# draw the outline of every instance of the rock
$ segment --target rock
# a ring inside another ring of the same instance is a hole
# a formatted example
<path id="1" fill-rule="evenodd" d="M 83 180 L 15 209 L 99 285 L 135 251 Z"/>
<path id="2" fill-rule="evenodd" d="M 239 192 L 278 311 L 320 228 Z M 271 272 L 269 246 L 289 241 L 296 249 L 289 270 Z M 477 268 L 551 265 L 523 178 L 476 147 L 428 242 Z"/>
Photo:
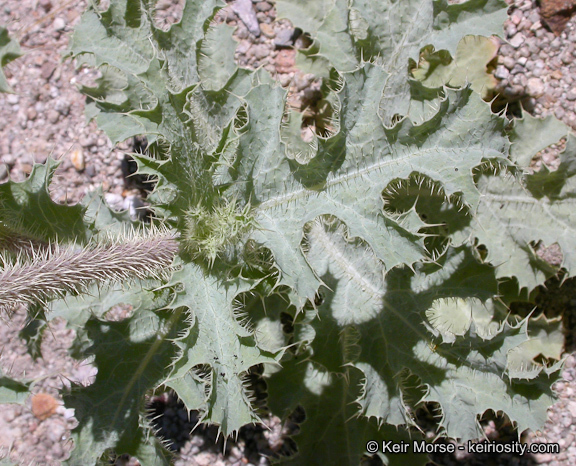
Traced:
<path id="1" fill-rule="evenodd" d="M 555 115 L 557 119 L 562 120 L 565 115 L 565 111 L 564 108 L 560 107 L 557 107 L 554 112 L 554 116 Z"/>
<path id="2" fill-rule="evenodd" d="M 524 70 L 523 68 L 520 64 L 516 64 L 512 70 L 511 69 L 511 74 L 515 75 L 519 75 L 523 74 Z"/>
<path id="3" fill-rule="evenodd" d="M 270 24 L 263 23 L 261 24 L 260 25 L 260 29 L 261 31 L 265 36 L 269 38 L 273 38 L 276 36 L 275 32 L 273 28 Z"/>
<path id="4" fill-rule="evenodd" d="M 532 56 L 537 55 L 540 50 L 538 44 L 532 41 L 530 41 L 528 45 L 528 48 Z"/>
<path id="5" fill-rule="evenodd" d="M 237 47 L 236 52 L 236 53 L 242 56 L 243 55 L 245 55 L 251 47 L 251 43 L 247 41 L 242 41 L 242 43 L 241 41 Z"/>
<path id="6" fill-rule="evenodd" d="M 276 38 L 274 42 L 276 47 L 290 47 L 294 45 L 295 29 L 282 29 L 276 32 Z"/>
<path id="7" fill-rule="evenodd" d="M 292 49 L 286 49 L 278 52 L 275 60 L 276 64 L 276 69 L 278 73 L 289 73 L 290 71 L 294 71 L 295 61 L 295 57 L 296 51 Z"/>
<path id="8" fill-rule="evenodd" d="M 29 107 L 26 112 L 27 119 L 31 121 L 35 120 L 37 116 L 37 112 L 35 108 L 33 107 Z"/>
<path id="9" fill-rule="evenodd" d="M 508 25 L 506 28 L 506 35 L 509 37 L 513 36 L 517 33 L 517 29 L 516 25 L 512 24 L 508 24 Z"/>
<path id="10" fill-rule="evenodd" d="M 510 56 L 506 56 L 503 60 L 503 64 L 508 70 L 512 70 L 516 63 L 515 62 L 514 58 Z"/>
<path id="11" fill-rule="evenodd" d="M 291 74 L 279 74 L 277 79 L 279 80 L 281 86 L 283 87 L 287 87 L 290 85 L 292 78 L 290 75 Z"/>
<path id="12" fill-rule="evenodd" d="M 232 9 L 237 15 L 240 19 L 245 25 L 250 33 L 257 37 L 260 36 L 260 29 L 256 15 L 256 13 L 253 7 L 251 0 L 236 0 L 231 5 Z"/>
<path id="13" fill-rule="evenodd" d="M 82 147 L 89 147 L 95 145 L 97 141 L 97 137 L 93 134 L 89 134 L 80 138 L 79 142 Z"/>
<path id="14" fill-rule="evenodd" d="M 6 97 L 7 102 L 11 105 L 17 105 L 19 102 L 20 97 L 18 95 L 14 94 L 8 94 Z"/>
<path id="15" fill-rule="evenodd" d="M 63 18 L 59 17 L 56 17 L 53 23 L 53 27 L 55 31 L 62 31 L 64 30 L 66 26 L 66 22 Z"/>
<path id="16" fill-rule="evenodd" d="M 254 56 L 259 60 L 261 60 L 265 58 L 270 54 L 270 50 L 266 44 L 258 44 L 254 46 L 253 47 L 253 56 Z"/>
<path id="17" fill-rule="evenodd" d="M 531 9 L 531 10 L 528 15 L 528 19 L 531 23 L 535 24 L 540 22 L 540 14 L 538 10 L 536 9 Z"/>
<path id="18" fill-rule="evenodd" d="M 244 40 L 249 38 L 250 34 L 249 30 L 247 28 L 243 22 L 239 22 L 236 29 L 236 35 L 237 39 Z"/>
<path id="19" fill-rule="evenodd" d="M 517 33 L 509 40 L 510 46 L 511 44 L 514 48 L 518 48 L 519 47 L 523 44 L 524 40 L 524 35 L 521 33 Z"/>
<path id="20" fill-rule="evenodd" d="M 542 96 L 544 93 L 544 84 L 540 79 L 536 78 L 530 78 L 527 82 L 526 90 L 528 94 L 536 98 Z"/>
<path id="21" fill-rule="evenodd" d="M 84 170 L 85 166 L 85 160 L 83 151 L 81 147 L 76 147 L 71 151 L 70 155 L 70 159 L 72 164 L 76 170 L 80 172 Z"/>
<path id="22" fill-rule="evenodd" d="M 562 45 L 562 42 L 560 38 L 558 36 L 551 41 L 549 45 L 549 46 L 551 50 L 555 51 L 559 50 Z"/>
<path id="23" fill-rule="evenodd" d="M 259 1 L 261 2 L 256 3 L 256 9 L 260 12 L 266 12 L 272 9 L 272 5 L 270 3 L 263 1 Z"/>
<path id="24" fill-rule="evenodd" d="M 47 113 L 47 118 L 50 123 L 54 124 L 58 122 L 60 116 L 59 112 L 54 109 L 50 109 Z"/>
<path id="25" fill-rule="evenodd" d="M 524 90 L 522 86 L 517 85 L 513 85 L 513 86 L 506 87 L 503 91 L 503 95 L 506 97 L 511 98 L 516 98 L 524 94 Z"/>
<path id="26" fill-rule="evenodd" d="M 572 53 L 569 51 L 567 50 L 561 54 L 560 58 L 563 63 L 563 64 L 568 65 L 573 62 Z"/>
<path id="27" fill-rule="evenodd" d="M 545 29 L 541 28 L 535 31 L 535 34 L 537 38 L 545 38 L 547 34 L 547 32 Z"/>
<path id="28" fill-rule="evenodd" d="M 559 36 L 565 28 L 568 22 L 576 10 L 576 0 L 540 0 L 540 14 L 543 20 L 557 37 Z"/>
<path id="29" fill-rule="evenodd" d="M 304 74 L 300 72 L 299 72 L 297 73 L 296 73 L 293 79 L 293 84 L 296 88 L 299 92 L 300 91 L 306 88 L 310 85 L 311 79 L 313 79 L 313 75 L 309 74 Z"/>
<path id="30" fill-rule="evenodd" d="M 501 65 L 499 65 L 496 69 L 494 75 L 496 78 L 502 80 L 507 79 L 510 73 L 508 69 L 505 67 Z"/>
<path id="31" fill-rule="evenodd" d="M 70 104 L 69 102 L 63 99 L 57 99 L 54 105 L 55 110 L 59 112 L 61 114 L 65 116 L 69 115 Z"/>
<path id="32" fill-rule="evenodd" d="M 53 74 L 55 70 L 57 65 L 53 61 L 47 60 L 42 63 L 41 67 L 40 76 L 45 80 L 49 80 Z"/>
<path id="33" fill-rule="evenodd" d="M 524 73 L 517 75 L 517 83 L 521 85 L 521 86 L 525 88 L 527 85 L 527 78 L 525 74 Z"/>
<path id="34" fill-rule="evenodd" d="M 523 17 L 523 16 L 521 12 L 517 10 L 515 10 L 512 14 L 510 18 L 512 24 L 517 25 L 522 21 Z"/>
<path id="35" fill-rule="evenodd" d="M 557 69 L 550 74 L 551 75 L 549 76 L 555 80 L 561 80 L 563 76 L 563 74 L 561 70 Z"/>
<path id="36" fill-rule="evenodd" d="M 535 459 L 536 459 L 538 464 L 544 464 L 552 462 L 555 458 L 555 456 L 551 454 L 534 454 Z"/>

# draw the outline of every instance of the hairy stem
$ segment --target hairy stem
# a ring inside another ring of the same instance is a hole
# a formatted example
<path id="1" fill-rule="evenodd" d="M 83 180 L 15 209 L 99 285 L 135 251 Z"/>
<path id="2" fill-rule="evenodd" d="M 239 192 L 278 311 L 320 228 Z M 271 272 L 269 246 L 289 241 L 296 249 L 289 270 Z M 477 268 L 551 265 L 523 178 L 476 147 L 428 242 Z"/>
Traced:
<path id="1" fill-rule="evenodd" d="M 178 249 L 178 243 L 173 236 L 164 235 L 131 240 L 125 243 L 75 250 L 71 248 L 56 248 L 52 251 L 42 251 L 31 263 L 7 265 L 0 274 L 0 309 L 9 309 L 18 304 L 41 302 L 51 298 L 62 296 L 69 292 L 79 293 L 92 282 L 117 281 L 153 276 L 158 277 L 163 269 L 170 265 Z"/>

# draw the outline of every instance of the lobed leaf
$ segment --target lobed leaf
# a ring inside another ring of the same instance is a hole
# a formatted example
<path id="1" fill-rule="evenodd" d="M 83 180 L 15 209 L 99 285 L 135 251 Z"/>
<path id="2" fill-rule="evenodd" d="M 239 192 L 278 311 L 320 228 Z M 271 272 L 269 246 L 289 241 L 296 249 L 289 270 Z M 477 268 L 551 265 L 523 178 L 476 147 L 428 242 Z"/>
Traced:
<path id="1" fill-rule="evenodd" d="M 88 237 L 83 220 L 83 209 L 80 205 L 66 206 L 53 202 L 49 195 L 48 187 L 59 163 L 49 157 L 45 165 L 35 164 L 29 177 L 24 182 L 16 182 L 10 181 L 0 184 L 0 221 L 9 228 L 25 236 L 44 241 L 83 239 Z"/>
<path id="2" fill-rule="evenodd" d="M 248 291 L 255 284 L 241 280 L 219 280 L 216 276 L 210 275 L 194 264 L 185 264 L 180 271 L 175 273 L 170 284 L 174 286 L 178 285 L 182 288 L 170 306 L 174 310 L 185 308 L 189 313 L 185 329 L 175 341 L 179 353 L 172 365 L 172 371 L 163 384 L 174 389 L 189 411 L 193 409 L 202 411 L 202 420 L 219 426 L 219 430 L 226 436 L 238 431 L 243 425 L 260 421 L 251 404 L 250 394 L 246 386 L 246 376 L 251 367 L 262 363 L 275 364 L 283 354 L 280 347 L 271 352 L 260 348 L 252 330 L 241 323 L 242 311 L 235 308 L 234 300 L 238 294 Z"/>
<path id="3" fill-rule="evenodd" d="M 378 110 L 386 126 L 393 126 L 395 115 L 406 116 L 411 105 L 407 73 L 408 59 L 417 60 L 421 49 L 430 43 L 438 50 L 446 50 L 454 57 L 458 42 L 463 36 L 472 34 L 488 36 L 502 34 L 502 24 L 506 16 L 507 5 L 502 0 L 475 0 L 457 4 L 449 4 L 447 0 L 411 0 L 402 2 L 357 0 L 350 2 L 343 0 L 326 0 L 316 2 L 313 9 L 303 0 L 292 2 L 277 1 L 278 17 L 289 19 L 292 23 L 311 35 L 317 43 L 318 55 L 326 58 L 339 72 L 351 72 L 366 62 L 378 62 L 387 75 L 384 82 L 384 92 L 377 98 Z"/>
<path id="4" fill-rule="evenodd" d="M 146 308 L 137 310 L 133 316 L 121 322 L 105 322 L 91 317 L 84 327 L 92 344 L 86 353 L 94 355 L 94 363 L 98 370 L 94 383 L 86 387 L 74 386 L 71 392 L 63 397 L 66 406 L 75 410 L 75 416 L 79 423 L 72 435 L 75 447 L 67 464 L 94 464 L 107 449 L 136 456 L 143 465 L 170 465 L 168 454 L 151 434 L 149 423 L 146 419 L 145 395 L 157 387 L 167 375 L 168 368 L 175 354 L 175 348 L 171 341 L 177 334 L 182 313 L 155 312 Z M 73 303 L 69 308 L 74 309 Z"/>
<path id="5" fill-rule="evenodd" d="M 19 45 L 15 40 L 9 37 L 6 27 L 0 26 L 0 92 L 12 92 L 12 91 L 6 79 L 3 68 L 5 66 L 22 55 Z"/>
<path id="6" fill-rule="evenodd" d="M 527 117 L 509 131 L 507 119 L 496 115 L 474 90 L 491 81 L 484 68 L 495 49 L 488 47 L 471 88 L 454 89 L 472 78 L 464 47 L 485 39 L 459 41 L 467 34 L 498 34 L 506 11 L 501 0 L 472 0 L 454 5 L 445 0 L 277 2 L 277 12 L 311 35 L 314 44 L 299 54 L 298 65 L 325 78 L 322 90 L 331 129 L 308 144 L 300 138 L 301 116 L 286 110 L 286 93 L 263 71 L 239 70 L 233 62 L 234 41 L 228 26 L 210 24 L 222 3 L 187 0 L 181 21 L 165 32 L 154 27 L 150 2 L 115 0 L 107 11 L 88 10 L 72 42 L 71 52 L 81 62 L 101 67 L 102 77 L 94 88 L 84 90 L 93 99 L 88 110 L 114 142 L 139 134 L 147 134 L 150 154 L 137 156 L 139 172 L 159 179 L 149 199 L 157 216 L 181 234 L 180 269 L 169 279 L 169 292 L 144 292 L 141 301 L 128 290 L 111 290 L 105 298 L 72 303 L 91 334 L 81 336 L 94 342 L 97 364 L 103 375 L 116 373 L 104 351 L 114 331 L 139 369 L 118 378 L 126 393 L 111 419 L 82 407 L 79 456 L 117 446 L 153 459 L 155 446 L 146 446 L 136 424 L 143 394 L 162 383 L 176 391 L 188 409 L 200 409 L 203 421 L 217 424 L 224 436 L 238 431 L 242 425 L 260 421 L 245 383 L 250 368 L 266 365 L 273 410 L 286 415 L 301 406 L 306 414 L 294 464 L 361 460 L 368 439 L 406 439 L 419 402 L 439 403 L 443 434 L 466 439 L 479 436 L 478 419 L 486 410 L 504 411 L 522 428 L 539 428 L 554 397 L 549 387 L 562 363 L 557 321 L 512 319 L 496 298 L 503 277 L 517 277 L 520 287 L 535 287 L 549 273 L 532 250 L 536 242 L 561 245 L 567 270 L 572 270 L 571 250 L 574 141 L 570 136 L 558 171 L 523 172 L 531 161 L 530 149 L 546 148 L 563 131 L 553 122 L 535 123 Z M 410 61 L 431 50 L 452 61 L 419 81 L 409 78 Z M 108 324 L 87 316 L 101 314 L 110 303 L 125 299 L 141 305 L 125 324 Z M 112 216 L 93 201 L 82 221 L 115 226 L 124 219 Z M 85 407 L 106 395 L 100 378 L 94 387 L 85 389 Z M 147 332 L 139 338 L 130 324 L 148 318 Z M 119 416 L 126 416 L 134 429 L 120 437 Z M 136 363 L 136 345 L 144 345 L 145 361 Z M 488 253 L 482 262 L 476 243 L 486 245 Z M 537 128 L 550 129 L 545 137 L 532 136 Z M 251 292 L 263 305 L 245 303 Z M 288 326 L 281 318 L 286 313 L 294 319 Z M 252 262 L 256 251 L 267 251 Z"/>

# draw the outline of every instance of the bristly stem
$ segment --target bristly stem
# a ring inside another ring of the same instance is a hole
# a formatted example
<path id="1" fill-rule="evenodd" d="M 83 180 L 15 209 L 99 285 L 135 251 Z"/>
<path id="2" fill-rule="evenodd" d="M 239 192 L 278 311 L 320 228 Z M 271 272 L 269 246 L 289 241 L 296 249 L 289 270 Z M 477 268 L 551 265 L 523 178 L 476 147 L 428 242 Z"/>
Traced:
<path id="1" fill-rule="evenodd" d="M 163 269 L 169 267 L 178 249 L 178 243 L 174 235 L 164 235 L 135 239 L 122 243 L 105 246 L 86 247 L 80 250 L 69 247 L 63 248 L 57 246 L 52 250 L 45 249 L 35 253 L 32 262 L 6 265 L 0 274 L 0 309 L 9 309 L 18 304 L 42 302 L 51 298 L 63 296 L 67 293 L 78 293 L 85 289 L 91 282 L 120 281 L 138 278 L 159 277 Z"/>

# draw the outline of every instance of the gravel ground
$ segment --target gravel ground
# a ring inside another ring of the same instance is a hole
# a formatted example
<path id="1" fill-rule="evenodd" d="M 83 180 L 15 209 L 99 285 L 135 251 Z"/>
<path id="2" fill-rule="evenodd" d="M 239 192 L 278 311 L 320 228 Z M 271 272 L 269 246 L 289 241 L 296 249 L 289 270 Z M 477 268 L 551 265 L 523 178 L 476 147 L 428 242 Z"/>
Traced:
<path id="1" fill-rule="evenodd" d="M 77 202 L 89 191 L 102 188 L 110 205 L 125 209 L 138 204 L 140 192 L 126 184 L 121 167 L 125 154 L 134 146 L 129 141 L 113 149 L 106 136 L 83 118 L 84 99 L 77 89 L 78 84 L 91 84 L 98 75 L 87 69 L 75 70 L 71 62 L 61 60 L 69 35 L 86 5 L 86 1 L 30 0 L 4 0 L 0 9 L 0 24 L 6 24 L 11 34 L 21 42 L 25 55 L 6 68 L 8 80 L 15 95 L 0 95 L 0 181 L 25 179 L 34 162 L 44 162 L 49 155 L 62 161 L 51 188 L 53 198 L 60 202 Z M 95 371 L 88 361 L 77 362 L 66 354 L 74 336 L 63 321 L 52 322 L 42 342 L 38 359 L 31 358 L 19 333 L 26 321 L 24 309 L 18 309 L 10 320 L 0 324 L 0 367 L 10 375 L 34 380 L 34 395 L 23 406 L 9 405 L 0 410 L 0 457 L 9 452 L 12 459 L 20 464 L 57 465 L 68 455 L 70 430 L 75 424 L 73 414 L 62 405 L 58 391 L 72 382 L 89 383 Z M 576 130 L 576 19 L 570 19 L 558 35 L 546 28 L 546 23 L 557 26 L 535 0 L 510 1 L 509 18 L 505 25 L 505 42 L 501 47 L 494 75 L 500 80 L 499 89 L 512 113 L 521 107 L 535 115 L 554 115 Z M 276 21 L 273 3 L 266 1 L 237 0 L 218 15 L 217 20 L 236 26 L 237 60 L 241 66 L 265 68 L 284 86 L 290 89 L 289 105 L 310 114 L 301 134 L 305 139 L 319 129 L 310 109 L 318 97 L 319 81 L 294 69 L 295 48 L 307 46 L 307 38 L 286 21 Z M 151 400 L 155 414 L 160 415 L 158 426 L 180 451 L 176 465 L 267 464 L 265 457 L 283 451 L 282 435 L 290 428 L 272 417 L 266 419 L 269 430 L 258 427 L 245 427 L 238 442 L 229 442 L 225 454 L 216 443 L 213 429 L 204 429 L 189 437 L 187 433 L 193 423 L 182 415 L 182 409 L 170 395 L 161 395 Z M 567 465 L 576 464 L 576 359 L 570 355 L 562 375 L 563 380 L 554 386 L 560 400 L 549 410 L 549 419 L 541 432 L 527 434 L 526 441 L 559 442 L 561 454 L 516 458 L 509 457 L 483 458 L 467 454 L 463 457 L 438 459 L 438 464 L 536 464 Z M 573 351 L 576 305 L 576 287 L 569 285 L 554 297 L 556 313 L 564 313 L 568 334 L 567 349 Z M 166 27 L 177 20 L 182 1 L 159 0 L 157 22 Z M 562 143 L 544 152 L 538 161 L 553 168 Z M 495 420 L 485 423 L 488 438 L 502 437 L 504 429 Z M 118 458 L 116 464 L 134 464 L 129 458 Z M 542 306 L 545 311 L 550 303 L 543 298 Z M 574 4 L 569 1 L 548 3 Z"/>

